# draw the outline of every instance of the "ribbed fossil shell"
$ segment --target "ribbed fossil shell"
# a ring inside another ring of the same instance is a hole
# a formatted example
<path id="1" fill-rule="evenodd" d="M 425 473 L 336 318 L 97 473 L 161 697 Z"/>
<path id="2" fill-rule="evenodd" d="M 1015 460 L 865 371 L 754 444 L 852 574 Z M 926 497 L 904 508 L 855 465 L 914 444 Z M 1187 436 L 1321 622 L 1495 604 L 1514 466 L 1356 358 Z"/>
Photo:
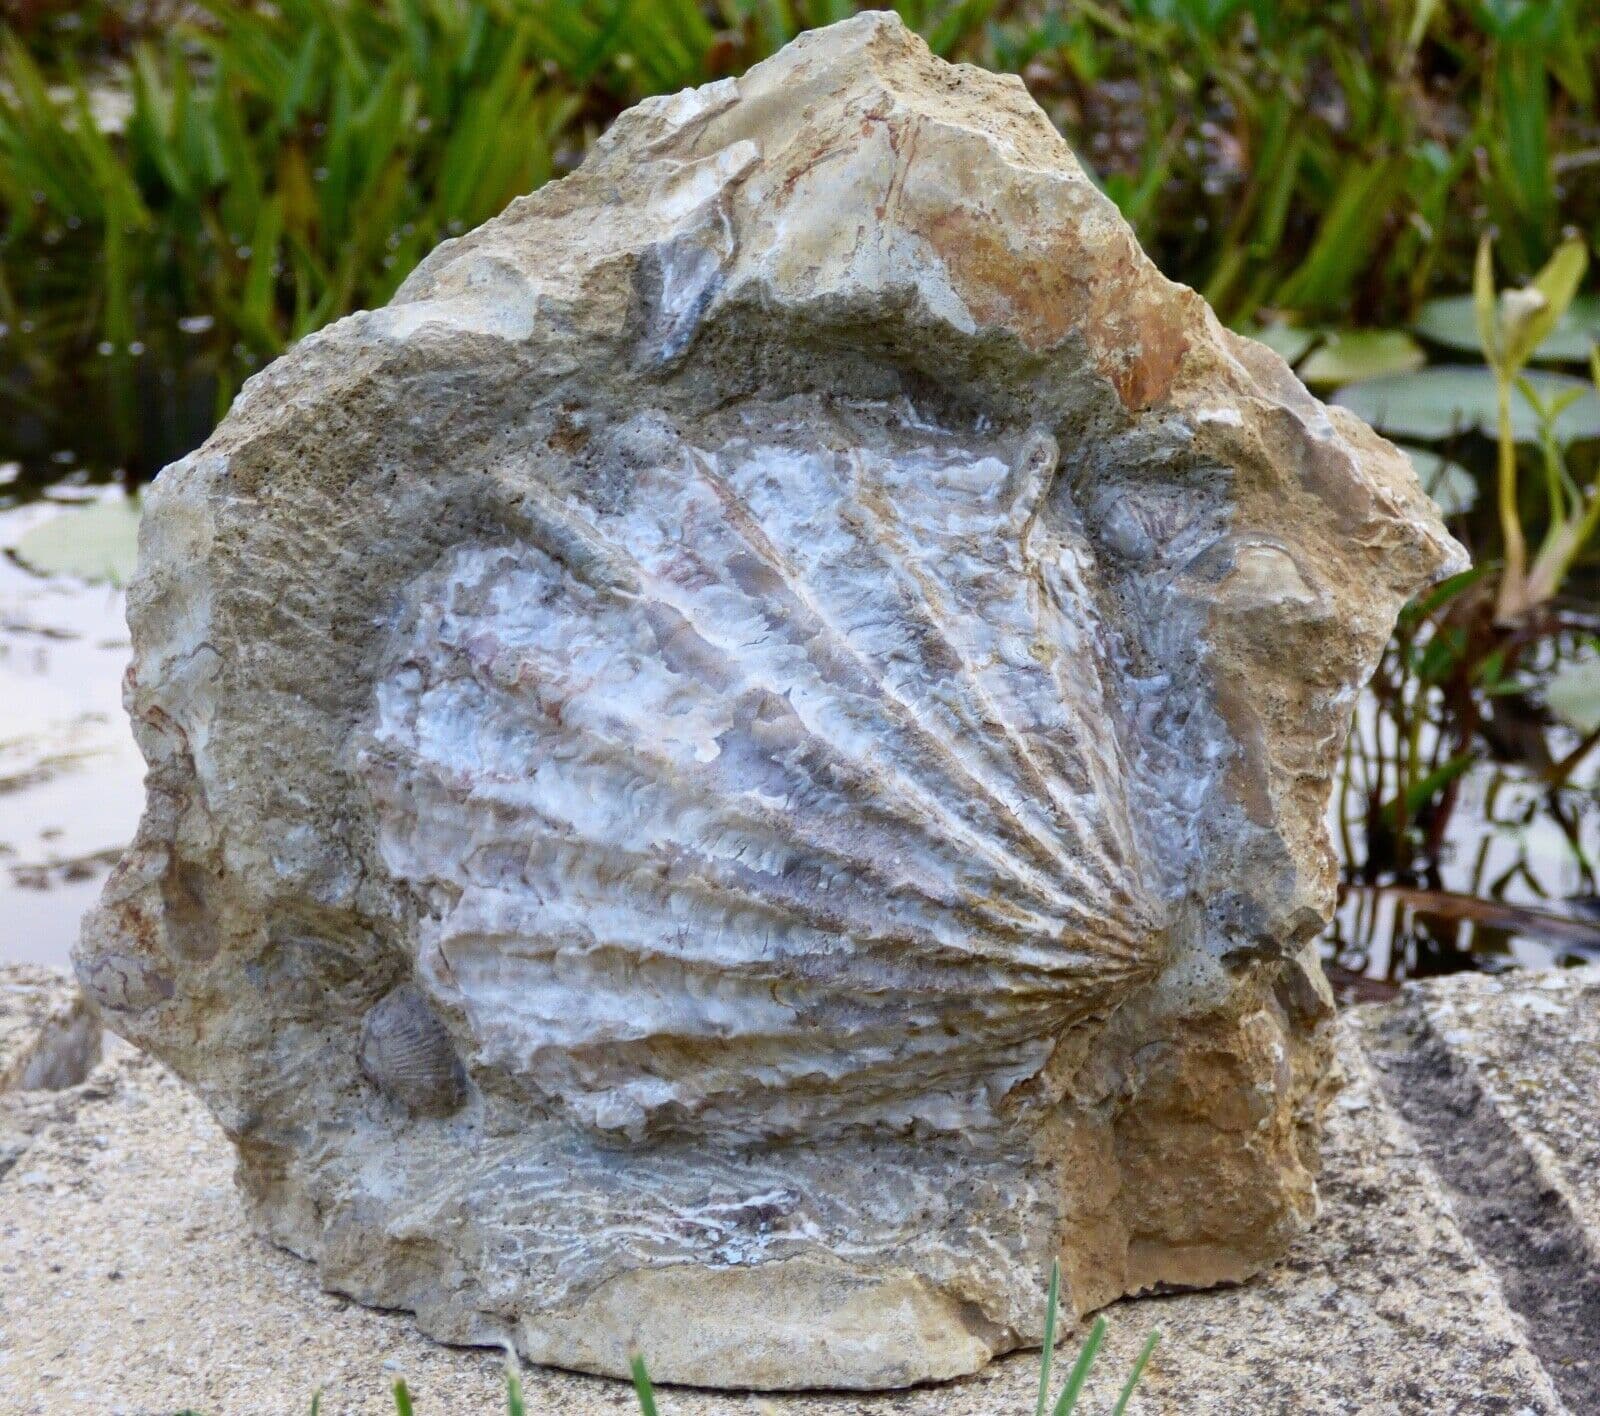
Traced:
<path id="1" fill-rule="evenodd" d="M 386 1096 L 416 1115 L 441 1116 L 455 1111 L 465 1099 L 466 1078 L 448 1032 L 416 989 L 404 985 L 388 993 L 366 1014 L 361 1031 L 359 1056 L 362 1070 Z"/>
<path id="2" fill-rule="evenodd" d="M 898 1120 L 951 1129 L 978 1124 L 1013 1085 L 1037 1071 L 1064 1023 L 1107 1008 L 1157 966 L 1162 936 L 1140 877 L 1123 762 L 1078 548 L 1040 518 L 1058 459 L 1050 438 L 947 434 L 918 421 L 909 409 L 861 405 L 823 419 L 809 400 L 788 418 L 730 420 L 720 446 L 690 446 L 663 417 L 645 414 L 612 433 L 598 460 L 611 474 L 554 485 L 502 476 L 506 542 L 462 547 L 421 582 L 383 682 L 366 771 L 385 823 L 385 856 L 396 873 L 428 889 L 441 921 L 425 930 L 422 976 L 469 1020 L 476 1058 L 597 1128 L 629 1132 L 684 1124 L 768 1135 L 823 1123 Z"/>

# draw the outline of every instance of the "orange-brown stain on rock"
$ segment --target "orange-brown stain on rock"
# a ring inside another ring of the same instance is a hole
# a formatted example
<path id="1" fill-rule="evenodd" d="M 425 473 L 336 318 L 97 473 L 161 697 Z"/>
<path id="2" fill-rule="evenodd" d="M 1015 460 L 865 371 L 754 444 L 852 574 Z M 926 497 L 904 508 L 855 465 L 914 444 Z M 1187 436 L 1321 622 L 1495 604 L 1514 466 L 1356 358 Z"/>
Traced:
<path id="1" fill-rule="evenodd" d="M 1166 399 L 1190 345 L 1177 321 L 1141 301 L 1131 314 L 1137 353 L 1107 369 L 1103 358 L 1100 366 L 1111 380 L 1124 407 L 1131 411 L 1141 411 Z"/>
<path id="2" fill-rule="evenodd" d="M 1233 680 L 1223 680 L 1215 686 L 1214 706 L 1240 750 L 1226 770 L 1225 779 L 1231 794 L 1253 823 L 1269 827 L 1273 820 L 1272 792 L 1269 777 L 1269 753 L 1264 729 L 1246 685 Z"/>
<path id="3" fill-rule="evenodd" d="M 1108 269 L 1103 251 L 1089 256 L 1071 219 L 1056 222 L 1045 243 L 1012 244 L 1014 228 L 997 213 L 969 204 L 919 211 L 906 202 L 901 214 L 929 243 L 942 262 L 953 288 L 981 326 L 1009 328 L 1027 348 L 1036 352 L 1055 347 L 1074 331 L 1084 339 L 1101 374 L 1111 383 L 1124 407 L 1133 413 L 1166 398 L 1190 343 L 1169 305 L 1150 296 L 1142 260 L 1130 237 Z"/>

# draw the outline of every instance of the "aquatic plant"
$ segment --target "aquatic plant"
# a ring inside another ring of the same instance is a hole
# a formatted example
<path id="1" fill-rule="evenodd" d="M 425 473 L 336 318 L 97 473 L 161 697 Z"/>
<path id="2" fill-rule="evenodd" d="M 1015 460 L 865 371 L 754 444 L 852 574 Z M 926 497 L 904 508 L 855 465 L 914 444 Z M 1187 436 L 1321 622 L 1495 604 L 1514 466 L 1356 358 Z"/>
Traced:
<path id="1" fill-rule="evenodd" d="M 1594 805 L 1586 772 L 1600 735 L 1600 722 L 1569 702 L 1556 722 L 1548 706 L 1548 686 L 1565 681 L 1571 687 L 1600 650 L 1600 621 L 1591 596 L 1563 594 L 1577 563 L 1600 529 L 1600 465 L 1577 477 L 1568 459 L 1572 440 L 1600 435 L 1600 331 L 1590 344 L 1590 380 L 1530 374 L 1526 368 L 1569 314 L 1589 259 L 1582 241 L 1567 240 L 1525 287 L 1495 290 L 1492 241 L 1486 235 L 1478 245 L 1472 305 L 1484 369 L 1447 369 L 1358 385 L 1340 398 L 1387 428 L 1445 436 L 1451 421 L 1493 431 L 1493 509 L 1500 554 L 1490 547 L 1474 568 L 1428 591 L 1405 609 L 1371 683 L 1374 711 L 1360 715 L 1348 745 L 1338 804 L 1343 853 L 1351 882 L 1396 889 L 1449 931 L 1464 924 L 1531 929 L 1558 943 L 1593 951 L 1600 932 L 1570 916 L 1502 903 L 1503 892 L 1517 882 L 1536 897 L 1545 890 L 1524 851 L 1509 870 L 1486 878 L 1481 842 L 1467 891 L 1446 889 L 1441 867 L 1450 854 L 1462 784 L 1479 765 L 1500 764 L 1488 788 L 1484 814 L 1510 837 L 1539 819 L 1553 823 L 1566 840 L 1587 892 L 1597 891 L 1596 862 L 1584 836 Z M 1426 383 L 1431 374 L 1455 382 L 1454 390 Z M 1529 527 L 1543 528 L 1530 555 Z"/>
<path id="2" fill-rule="evenodd" d="M 1588 254 L 1582 240 L 1567 240 L 1527 287 L 1502 292 L 1496 302 L 1492 265 L 1492 240 L 1486 233 L 1479 245 L 1474 285 L 1474 303 L 1482 351 L 1496 382 L 1497 502 L 1504 556 L 1495 603 L 1495 618 L 1506 625 L 1548 601 L 1557 592 L 1576 556 L 1600 522 L 1600 476 L 1589 489 L 1579 488 L 1568 474 L 1554 426 L 1562 413 L 1584 394 L 1576 387 L 1542 399 L 1522 376 L 1529 359 L 1571 305 L 1588 264 Z M 1537 416 L 1544 467 L 1545 537 L 1530 569 L 1521 515 L 1517 457 L 1511 410 L 1514 395 L 1524 397 Z M 1596 383 L 1600 388 L 1600 348 L 1590 352 Z"/>
<path id="3" fill-rule="evenodd" d="M 202 310 L 257 359 L 350 309 L 381 303 L 423 252 L 573 165 L 610 118 L 637 98 L 741 71 L 803 30 L 850 14 L 850 0 L 282 0 L 205 0 L 194 8 L 157 5 L 65 29 L 51 9 L 8 32 L 0 58 L 0 197 L 8 210 L 4 248 L 11 299 L 81 302 L 72 320 L 117 350 L 147 339 L 151 324 Z M 1500 223 L 1515 266 L 1530 270 L 1564 220 L 1591 226 L 1600 218 L 1600 183 L 1577 180 L 1592 164 L 1600 30 L 1582 21 L 1579 2 L 1325 7 L 1302 0 L 1086 0 L 1064 12 L 1005 0 L 903 0 L 896 6 L 940 54 L 1020 72 L 1170 274 L 1190 281 L 1231 318 L 1266 304 L 1318 317 L 1362 307 L 1370 317 L 1403 315 L 1438 277 L 1463 276 L 1481 212 Z M 29 266 L 42 254 L 54 262 L 48 281 Z"/>
<path id="4" fill-rule="evenodd" d="M 1520 360 L 1415 369 L 1420 357 L 1480 352 L 1477 303 L 1467 289 L 1486 226 L 1512 284 L 1534 276 L 1565 230 L 1600 238 L 1600 34 L 1587 0 L 1324 6 L 1309 0 L 1083 0 L 1067 8 L 1000 0 L 899 0 L 896 6 L 940 54 L 1018 73 L 1167 270 L 1282 349 L 1309 383 L 1346 403 L 1410 449 L 1487 570 L 1418 604 L 1378 670 L 1379 720 L 1359 725 L 1343 822 L 1352 881 L 1370 877 L 1436 889 L 1461 787 L 1489 760 L 1532 772 L 1594 890 L 1579 781 L 1593 743 L 1548 724 L 1542 684 L 1599 652 L 1591 585 L 1600 508 L 1594 493 L 1600 397 L 1575 375 L 1600 333 L 1600 295 L 1576 294 Z M 852 13 L 851 0 L 146 0 L 36 0 L 9 13 L 0 51 L 0 401 L 22 474 L 3 496 L 28 497 L 61 474 L 50 455 L 75 447 L 86 471 L 137 483 L 201 440 L 249 371 L 328 319 L 385 300 L 424 251 L 573 165 L 619 110 L 645 95 L 740 72 L 800 31 Z M 18 428 L 46 429 L 18 447 Z"/>

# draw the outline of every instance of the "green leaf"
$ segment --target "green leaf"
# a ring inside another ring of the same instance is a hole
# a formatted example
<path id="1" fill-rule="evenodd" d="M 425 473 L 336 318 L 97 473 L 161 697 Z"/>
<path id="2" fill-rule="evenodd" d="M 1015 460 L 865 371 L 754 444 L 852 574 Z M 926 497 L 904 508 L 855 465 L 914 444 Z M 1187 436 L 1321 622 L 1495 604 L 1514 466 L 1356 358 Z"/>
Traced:
<path id="1" fill-rule="evenodd" d="M 526 1416 L 526 1407 L 520 1377 L 516 1371 L 508 1369 L 506 1375 L 507 1416 Z"/>
<path id="2" fill-rule="evenodd" d="M 1453 781 L 1460 777 L 1474 765 L 1477 759 L 1475 754 L 1469 752 L 1457 755 L 1410 786 L 1405 793 L 1405 817 L 1412 819 Z M 1396 802 L 1392 798 L 1386 807 L 1392 821 L 1396 818 Z"/>
<path id="3" fill-rule="evenodd" d="M 1143 1346 L 1123 1387 L 1117 1403 L 1113 1409 L 1112 1416 L 1123 1416 L 1138 1384 L 1142 1377 L 1160 1337 L 1160 1329 L 1154 1329 L 1150 1334 Z"/>
<path id="4" fill-rule="evenodd" d="M 25 533 L 12 549 L 16 560 L 39 575 L 68 576 L 94 583 L 126 584 L 135 569 L 140 511 L 138 501 L 118 493 L 84 505 L 68 508 Z"/>
<path id="5" fill-rule="evenodd" d="M 1485 564 L 1474 566 L 1441 582 L 1405 608 L 1402 615 L 1413 624 L 1421 622 L 1452 602 L 1482 580 L 1490 573 L 1492 566 Z"/>
<path id="6" fill-rule="evenodd" d="M 1507 656 L 1507 646 L 1501 645 L 1492 651 L 1476 665 L 1472 675 L 1473 682 L 1493 691 L 1504 679 L 1505 663 Z"/>
<path id="7" fill-rule="evenodd" d="M 262 352 L 271 355 L 280 352 L 282 342 L 276 326 L 275 280 L 283 225 L 282 196 L 275 196 L 261 206 L 250 242 L 250 255 L 235 317 L 242 331 L 247 334 Z"/>
<path id="8" fill-rule="evenodd" d="M 1519 321 L 1506 320 L 1503 336 L 1506 342 L 1505 360 L 1510 367 L 1520 368 L 1551 332 L 1560 318 L 1566 314 L 1587 267 L 1588 256 L 1584 242 L 1575 239 L 1565 242 L 1522 293 L 1529 303 L 1529 313 Z"/>
<path id="9" fill-rule="evenodd" d="M 1451 674 L 1460 662 L 1466 646 L 1465 632 L 1457 625 L 1446 624 L 1439 627 L 1423 648 L 1412 654 L 1412 671 L 1421 683 L 1428 684 L 1439 682 Z"/>
<path id="10" fill-rule="evenodd" d="M 1411 372 L 1423 367 L 1426 361 L 1423 349 L 1404 331 L 1361 330 L 1331 334 L 1300 366 L 1298 371 L 1304 383 L 1316 387 L 1333 387 L 1380 375 Z"/>
<path id="11" fill-rule="evenodd" d="M 641 1416 L 658 1416 L 657 1408 L 652 1384 L 648 1375 L 644 1359 L 641 1354 L 636 1354 L 631 1358 L 630 1367 L 634 1386 L 640 1408 Z"/>
<path id="12" fill-rule="evenodd" d="M 1467 469 L 1433 451 L 1401 446 L 1411 462 L 1424 489 L 1437 505 L 1441 514 L 1448 517 L 1463 514 L 1476 504 L 1479 492 L 1477 481 Z"/>
<path id="13" fill-rule="evenodd" d="M 80 80 L 74 80 L 72 110 L 76 119 L 72 132 L 82 162 L 87 169 L 102 201 L 106 224 L 145 230 L 154 224 L 136 185 L 110 142 L 102 132 L 95 117 L 87 89 Z"/>
<path id="14" fill-rule="evenodd" d="M 190 202 L 194 195 L 190 175 L 178 159 L 177 150 L 170 137 L 173 105 L 162 78 L 155 52 L 149 44 L 140 44 L 130 74 L 133 109 L 125 129 L 125 140 L 132 156 L 148 163 L 154 168 L 170 191 L 181 202 Z"/>
<path id="15" fill-rule="evenodd" d="M 1576 296 L 1529 356 L 1530 362 L 1573 363 L 1587 361 L 1592 348 L 1600 344 L 1600 296 Z M 1416 333 L 1436 344 L 1453 349 L 1476 353 L 1480 350 L 1471 295 L 1433 299 L 1424 304 L 1413 327 Z"/>
<path id="16" fill-rule="evenodd" d="M 280 127 L 287 128 L 293 123 L 301 111 L 309 105 L 316 68 L 320 55 L 321 32 L 313 29 L 306 34 L 294 62 L 288 79 L 281 91 L 277 120 Z"/>
<path id="17" fill-rule="evenodd" d="M 1415 0 L 1411 23 L 1408 28 L 1404 46 L 1404 51 L 1408 63 L 1416 53 L 1427 31 L 1428 26 L 1437 6 L 1437 0 Z"/>
<path id="18" fill-rule="evenodd" d="M 1490 146 L 1496 172 L 1520 222 L 1525 244 L 1542 243 L 1550 226 L 1554 203 L 1554 186 L 1549 153 L 1549 124 L 1546 64 L 1542 45 L 1527 41 L 1498 45 L 1498 60 L 1493 70 L 1498 108 L 1495 143 Z"/>
<path id="19" fill-rule="evenodd" d="M 1466 366 L 1442 366 L 1407 374 L 1383 376 L 1354 383 L 1340 390 L 1333 400 L 1389 436 L 1426 441 L 1440 440 L 1474 429 L 1492 436 L 1496 422 L 1495 380 L 1489 369 Z M 1538 372 L 1527 376 L 1530 384 L 1546 402 L 1577 386 L 1584 389 L 1583 396 L 1574 400 L 1556 420 L 1554 432 L 1559 444 L 1600 437 L 1600 393 L 1567 375 Z M 1533 444 L 1539 441 L 1539 423 L 1534 411 L 1521 396 L 1512 400 L 1512 430 L 1516 442 Z"/>
<path id="20" fill-rule="evenodd" d="M 1571 238 L 1563 243 L 1530 283 L 1543 294 L 1552 313 L 1552 323 L 1566 313 L 1576 295 L 1588 266 L 1588 253 L 1586 243 L 1580 238 Z"/>
<path id="21" fill-rule="evenodd" d="M 415 1416 L 407 1384 L 403 1379 L 395 1379 L 392 1390 L 396 1416 Z"/>
<path id="22" fill-rule="evenodd" d="M 1406 158 L 1392 154 L 1378 154 L 1366 161 L 1351 162 L 1345 167 L 1306 258 L 1282 284 L 1273 298 L 1273 304 L 1291 309 L 1314 310 L 1344 305 L 1352 288 L 1372 257 L 1372 251 L 1391 210 L 1395 194 L 1405 175 Z"/>
<path id="23" fill-rule="evenodd" d="M 1495 290 L 1491 238 L 1486 231 L 1480 238 L 1476 254 L 1472 297 L 1475 328 L 1479 350 L 1486 361 L 1493 366 L 1499 362 L 1500 352 L 1495 309 Z"/>
<path id="24" fill-rule="evenodd" d="M 1274 322 L 1263 325 L 1243 325 L 1236 332 L 1266 345 L 1292 366 L 1302 358 L 1320 336 L 1320 330 L 1297 327 L 1281 322 Z"/>

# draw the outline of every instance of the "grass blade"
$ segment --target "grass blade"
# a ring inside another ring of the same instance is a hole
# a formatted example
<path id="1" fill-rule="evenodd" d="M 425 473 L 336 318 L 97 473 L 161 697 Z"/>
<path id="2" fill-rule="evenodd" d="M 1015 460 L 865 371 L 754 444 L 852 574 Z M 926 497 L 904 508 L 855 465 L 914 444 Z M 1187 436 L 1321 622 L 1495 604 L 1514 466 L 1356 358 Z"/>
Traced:
<path id="1" fill-rule="evenodd" d="M 1123 1416 L 1161 1335 L 1158 1329 L 1154 1329 L 1145 1342 L 1113 1409 L 1112 1416 Z"/>
<path id="2" fill-rule="evenodd" d="M 658 1412 L 652 1384 L 648 1374 L 643 1356 L 635 1353 L 630 1363 L 634 1387 L 636 1392 L 642 1416 L 658 1416 Z"/>
<path id="3" fill-rule="evenodd" d="M 1059 1304 L 1060 1263 L 1058 1258 L 1053 1263 L 1049 1282 L 1042 1348 L 1040 1382 L 1035 1416 L 1045 1416 L 1048 1410 L 1049 1390 L 1056 1336 Z"/>
<path id="4" fill-rule="evenodd" d="M 1095 1322 L 1083 1346 L 1053 1411 L 1053 1416 L 1072 1416 L 1078 1399 L 1107 1330 L 1107 1325 L 1104 1317 L 1098 1317 Z"/>

